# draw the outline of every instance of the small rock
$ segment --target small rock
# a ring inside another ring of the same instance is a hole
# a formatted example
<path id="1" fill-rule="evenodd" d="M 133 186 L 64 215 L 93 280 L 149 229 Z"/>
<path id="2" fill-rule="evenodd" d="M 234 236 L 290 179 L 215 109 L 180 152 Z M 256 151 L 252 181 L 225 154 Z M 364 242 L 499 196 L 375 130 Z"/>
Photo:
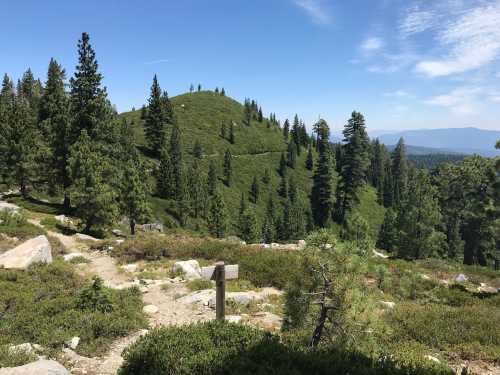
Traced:
<path id="1" fill-rule="evenodd" d="M 225 319 L 226 321 L 232 323 L 241 323 L 242 321 L 242 317 L 238 315 L 229 315 L 225 317 Z"/>
<path id="2" fill-rule="evenodd" d="M 433 356 L 429 355 L 425 355 L 425 358 L 432 361 L 437 363 L 441 363 L 439 359 Z"/>
<path id="3" fill-rule="evenodd" d="M 379 303 L 384 309 L 388 309 L 391 310 L 395 308 L 395 302 L 385 301 L 379 301 Z"/>
<path id="4" fill-rule="evenodd" d="M 94 241 L 100 241 L 96 238 L 92 237 L 92 236 L 81 233 L 76 233 L 75 235 L 78 239 L 83 240 Z"/>
<path id="5" fill-rule="evenodd" d="M 113 229 L 112 232 L 115 236 L 119 237 L 123 237 L 124 236 L 123 232 L 119 229 Z"/>
<path id="6" fill-rule="evenodd" d="M 127 272 L 137 272 L 138 267 L 137 264 L 129 264 L 121 266 L 122 269 Z"/>
<path id="7" fill-rule="evenodd" d="M 74 337 L 69 340 L 65 342 L 66 346 L 67 346 L 73 350 L 76 350 L 77 346 L 78 347 L 80 340 L 80 338 L 78 337 Z"/>
<path id="8" fill-rule="evenodd" d="M 69 221 L 67 217 L 64 215 L 56 215 L 58 216 L 54 216 L 54 219 L 60 223 L 62 224 L 66 224 L 67 221 Z"/>
<path id="9" fill-rule="evenodd" d="M 13 213 L 20 211 L 20 207 L 14 204 L 12 204 L 7 202 L 1 201 L 0 204 L 0 211 L 4 211 L 8 212 Z"/>
<path id="10" fill-rule="evenodd" d="M 31 265 L 37 263 L 52 263 L 51 246 L 46 236 L 42 235 L 31 239 L 12 249 L 0 255 L 0 265 L 7 269 L 26 269 Z"/>
<path id="11" fill-rule="evenodd" d="M 5 368 L 0 369 L 0 375 L 71 375 L 70 372 L 59 363 L 55 361 L 51 360 L 40 360 L 21 366 L 17 367 Z"/>
<path id="12" fill-rule="evenodd" d="M 304 240 L 299 240 L 297 244 L 298 244 L 299 249 L 304 249 L 306 246 L 306 241 Z"/>
<path id="13" fill-rule="evenodd" d="M 152 315 L 158 313 L 159 309 L 157 306 L 153 305 L 147 305 L 143 307 L 143 311 L 144 313 Z"/>
<path id="14" fill-rule="evenodd" d="M 490 294 L 496 294 L 498 293 L 498 289 L 484 284 L 477 288 L 477 289 L 479 293 Z"/>
<path id="15" fill-rule="evenodd" d="M 468 277 L 467 276 L 463 274 L 459 274 L 455 279 L 456 282 L 459 283 L 463 283 L 468 281 Z"/>
<path id="16" fill-rule="evenodd" d="M 83 253 L 75 252 L 76 253 L 71 253 L 63 255 L 63 259 L 66 261 L 70 261 L 75 258 L 81 257 L 85 257 Z"/>
<path id="17" fill-rule="evenodd" d="M 375 257 L 383 259 L 386 259 L 390 257 L 382 253 L 377 251 L 378 250 L 373 249 L 372 251 L 374 256 Z"/>

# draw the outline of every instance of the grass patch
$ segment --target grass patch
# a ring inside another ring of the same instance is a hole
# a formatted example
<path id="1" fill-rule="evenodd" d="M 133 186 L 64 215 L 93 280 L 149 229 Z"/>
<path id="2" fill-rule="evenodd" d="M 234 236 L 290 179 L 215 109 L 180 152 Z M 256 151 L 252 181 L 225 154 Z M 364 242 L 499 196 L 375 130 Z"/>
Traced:
<path id="1" fill-rule="evenodd" d="M 112 290 L 102 287 L 101 291 L 105 294 L 112 308 L 111 310 L 87 309 L 81 302 L 83 292 L 92 288 L 74 273 L 72 265 L 56 259 L 51 265 L 36 265 L 25 271 L 0 270 L 0 315 L 0 345 L 17 344 L 26 342 L 37 343 L 50 350 L 59 351 L 65 341 L 75 336 L 81 337 L 81 342 L 77 349 L 78 353 L 88 356 L 94 356 L 104 352 L 112 340 L 144 326 L 146 322 L 142 312 L 142 299 L 138 288 L 123 290 Z M 97 300 L 102 297 L 97 292 Z"/>
<path id="2" fill-rule="evenodd" d="M 69 262 L 72 264 L 87 264 L 92 262 L 88 259 L 82 256 L 77 256 L 72 258 L 71 258 Z"/>
<path id="3" fill-rule="evenodd" d="M 188 281 L 185 285 L 191 291 L 196 291 L 208 289 L 212 289 L 214 285 L 212 281 L 204 279 L 196 279 Z"/>
<path id="4" fill-rule="evenodd" d="M 4 234 L 10 237 L 16 237 L 21 240 L 26 240 L 46 233 L 44 229 L 37 226 L 28 222 L 26 218 L 21 214 L 12 213 L 4 212 L 0 212 L 0 233 Z"/>

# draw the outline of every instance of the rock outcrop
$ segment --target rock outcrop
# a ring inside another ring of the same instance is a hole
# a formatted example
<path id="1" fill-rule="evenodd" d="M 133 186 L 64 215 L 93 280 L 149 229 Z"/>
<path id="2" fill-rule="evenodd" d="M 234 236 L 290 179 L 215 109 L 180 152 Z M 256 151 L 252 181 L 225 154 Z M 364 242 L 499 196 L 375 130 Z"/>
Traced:
<path id="1" fill-rule="evenodd" d="M 7 368 L 0 369 L 0 375 L 71 375 L 69 371 L 59 363 L 55 361 L 51 360 L 38 360 L 38 361 L 27 364 L 23 366 Z"/>
<path id="2" fill-rule="evenodd" d="M 185 279 L 189 280 L 196 279 L 200 279 L 201 277 L 201 269 L 199 264 L 198 261 L 194 260 L 189 260 L 187 261 L 179 261 L 174 263 L 173 270 L 175 272 L 182 272 L 182 275 L 183 273 Z"/>
<path id="3" fill-rule="evenodd" d="M 52 259 L 51 246 L 46 236 L 42 235 L 29 240 L 18 246 L 0 255 L 0 267 L 2 266 L 7 269 L 26 269 L 31 265 L 37 263 L 52 263 Z"/>

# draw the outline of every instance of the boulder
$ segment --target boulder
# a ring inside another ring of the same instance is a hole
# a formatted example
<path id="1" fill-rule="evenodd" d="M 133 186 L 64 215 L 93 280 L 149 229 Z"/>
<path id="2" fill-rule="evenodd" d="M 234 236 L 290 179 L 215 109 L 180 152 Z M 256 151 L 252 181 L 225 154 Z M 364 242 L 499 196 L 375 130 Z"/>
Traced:
<path id="1" fill-rule="evenodd" d="M 51 246 L 46 236 L 42 235 L 29 240 L 18 246 L 0 255 L 0 265 L 7 269 L 25 269 L 35 263 L 52 263 Z"/>
<path id="2" fill-rule="evenodd" d="M 121 266 L 122 269 L 127 272 L 134 273 L 132 272 L 137 272 L 138 269 L 138 265 L 136 264 L 129 264 Z"/>
<path id="3" fill-rule="evenodd" d="M 146 224 L 143 224 L 142 227 L 143 231 L 150 231 L 163 232 L 163 224 L 161 223 L 150 223 Z"/>
<path id="4" fill-rule="evenodd" d="M 459 283 L 463 283 L 468 281 L 468 277 L 467 276 L 463 274 L 459 274 L 455 279 L 456 282 Z"/>
<path id="5" fill-rule="evenodd" d="M 211 300 L 215 301 L 215 294 L 216 294 L 215 290 L 212 290 L 208 289 L 206 290 L 202 290 L 193 292 L 177 299 L 176 301 L 180 303 L 187 304 L 191 304 L 200 303 L 204 305 L 209 305 L 209 304 Z"/>
<path id="6" fill-rule="evenodd" d="M 481 283 L 481 284 L 477 289 L 478 292 L 484 294 L 496 294 L 500 291 L 497 288 L 489 286 L 483 283 Z"/>
<path id="7" fill-rule="evenodd" d="M 147 305 L 143 307 L 143 311 L 144 313 L 152 315 L 158 313 L 159 309 L 157 306 L 153 305 Z"/>
<path id="8" fill-rule="evenodd" d="M 386 259 L 390 257 L 382 253 L 377 251 L 377 250 L 374 249 L 372 250 L 374 257 L 384 259 Z"/>
<path id="9" fill-rule="evenodd" d="M 304 249 L 306 246 L 306 241 L 304 240 L 299 240 L 297 244 L 299 249 Z"/>
<path id="10" fill-rule="evenodd" d="M 179 272 L 179 271 L 183 273 L 185 279 L 191 280 L 194 279 L 200 279 L 201 277 L 201 269 L 199 264 L 198 261 L 194 260 L 190 260 L 186 261 L 181 261 L 175 262 L 174 266 L 173 267 L 173 272 Z"/>
<path id="11" fill-rule="evenodd" d="M 9 203 L 7 202 L 1 201 L 0 204 L 0 211 L 4 211 L 12 213 L 17 212 L 20 210 L 20 207 L 14 204 Z"/>
<path id="12" fill-rule="evenodd" d="M 0 375 L 71 375 L 70 372 L 59 363 L 55 361 L 51 360 L 38 360 L 38 361 L 27 364 L 23 366 L 7 368 L 0 369 Z"/>
<path id="13" fill-rule="evenodd" d="M 54 216 L 54 219 L 60 223 L 64 225 L 65 224 L 70 220 L 64 215 L 56 215 L 58 216 Z"/>
<path id="14" fill-rule="evenodd" d="M 272 331 L 280 331 L 282 323 L 282 318 L 275 314 L 268 312 L 259 312 L 252 315 L 250 319 L 250 323 L 265 330 Z"/>
<path id="15" fill-rule="evenodd" d="M 120 237 L 124 237 L 124 233 L 119 229 L 113 229 L 112 232 L 115 236 Z"/>

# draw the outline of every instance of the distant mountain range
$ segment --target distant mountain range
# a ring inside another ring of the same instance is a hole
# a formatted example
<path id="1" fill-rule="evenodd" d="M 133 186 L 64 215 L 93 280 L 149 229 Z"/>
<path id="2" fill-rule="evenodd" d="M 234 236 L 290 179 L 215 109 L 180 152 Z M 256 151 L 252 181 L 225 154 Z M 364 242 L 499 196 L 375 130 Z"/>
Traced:
<path id="1" fill-rule="evenodd" d="M 437 154 L 477 154 L 490 157 L 495 156 L 500 156 L 500 151 L 494 148 L 497 140 L 500 140 L 500 131 L 482 129 L 471 127 L 465 128 L 424 129 L 401 131 L 385 131 L 381 130 L 368 132 L 371 138 L 377 138 L 391 149 L 398 141 L 402 137 L 406 143 L 408 153 L 412 155 Z M 340 141 L 341 134 L 334 134 L 332 141 L 336 142 Z"/>

